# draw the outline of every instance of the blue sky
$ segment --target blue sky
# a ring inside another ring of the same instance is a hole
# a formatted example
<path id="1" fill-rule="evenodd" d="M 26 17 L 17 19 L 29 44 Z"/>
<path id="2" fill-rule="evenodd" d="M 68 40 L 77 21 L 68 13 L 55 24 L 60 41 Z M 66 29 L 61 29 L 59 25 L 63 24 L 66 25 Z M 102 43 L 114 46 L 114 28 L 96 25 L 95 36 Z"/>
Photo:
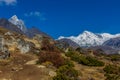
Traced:
<path id="1" fill-rule="evenodd" d="M 35 26 L 39 28 L 41 30 L 47 33 L 53 37 L 54 38 L 56 38 L 60 36 L 69 36 L 73 35 L 76 36 L 78 35 L 85 30 L 91 31 L 92 32 L 99 33 L 106 32 L 114 34 L 116 33 L 120 33 L 120 1 L 118 0 L 0 0 L 0 17 L 8 18 L 15 14 L 20 18 L 24 20 L 27 27 Z"/>

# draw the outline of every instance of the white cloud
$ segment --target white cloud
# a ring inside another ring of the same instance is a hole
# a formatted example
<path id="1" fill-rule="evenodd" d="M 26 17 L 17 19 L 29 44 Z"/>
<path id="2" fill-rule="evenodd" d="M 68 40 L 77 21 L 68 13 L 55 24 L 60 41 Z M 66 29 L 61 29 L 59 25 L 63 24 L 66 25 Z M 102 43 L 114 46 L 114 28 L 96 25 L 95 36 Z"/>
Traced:
<path id="1" fill-rule="evenodd" d="M 34 12 L 27 13 L 23 14 L 27 17 L 33 16 L 37 16 L 38 17 L 43 15 L 39 12 L 37 11 Z"/>
<path id="2" fill-rule="evenodd" d="M 8 5 L 15 5 L 17 2 L 17 0 L 0 0 L 0 4 L 3 5 L 3 4 Z"/>
<path id="3" fill-rule="evenodd" d="M 47 19 L 44 17 L 44 14 L 38 11 L 36 11 L 34 12 L 25 13 L 24 16 L 29 17 L 35 17 L 39 18 L 39 19 L 44 21 L 45 20 Z"/>

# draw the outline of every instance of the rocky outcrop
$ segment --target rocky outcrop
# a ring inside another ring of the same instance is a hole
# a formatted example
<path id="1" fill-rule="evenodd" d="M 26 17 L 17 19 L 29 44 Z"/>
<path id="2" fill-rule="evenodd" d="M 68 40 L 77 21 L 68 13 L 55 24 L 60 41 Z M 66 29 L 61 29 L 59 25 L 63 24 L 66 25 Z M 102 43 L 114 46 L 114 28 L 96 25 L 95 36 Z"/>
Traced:
<path id="1" fill-rule="evenodd" d="M 103 46 L 110 46 L 111 47 L 119 50 L 120 48 L 120 37 L 116 37 L 118 38 L 113 38 L 103 43 Z"/>
<path id="2" fill-rule="evenodd" d="M 9 19 L 9 23 L 10 22 L 15 25 L 22 31 L 25 33 L 27 32 L 27 29 L 23 21 L 24 20 L 18 19 L 19 18 L 15 15 L 14 15 Z"/>
<path id="3" fill-rule="evenodd" d="M 22 53 L 26 53 L 30 51 L 30 46 L 27 41 L 26 43 L 24 40 L 20 39 L 17 40 L 18 44 L 17 47 L 20 51 Z"/>
<path id="4" fill-rule="evenodd" d="M 25 53 L 29 52 L 34 45 L 30 42 L 24 40 L 24 38 L 22 38 L 22 36 L 9 32 L 7 32 L 2 36 L 0 38 L 0 51 L 3 52 L 7 50 L 14 51 L 17 49 L 20 53 Z M 7 46 L 7 48 L 5 47 L 3 46 Z"/>
<path id="5" fill-rule="evenodd" d="M 10 57 L 10 54 L 8 50 L 7 50 L 3 52 L 0 52 L 0 59 L 5 59 Z"/>
<path id="6" fill-rule="evenodd" d="M 62 49 L 66 49 L 70 47 L 74 49 L 78 48 L 79 46 L 77 43 L 69 39 L 59 39 L 61 40 L 56 40 L 56 46 Z"/>
<path id="7" fill-rule="evenodd" d="M 3 28 L 4 28 L 13 32 L 14 32 L 21 34 L 25 34 L 21 31 L 23 30 L 21 30 L 15 25 L 8 21 L 7 19 L 1 18 L 0 21 L 0 27 Z"/>
<path id="8" fill-rule="evenodd" d="M 10 57 L 10 54 L 8 49 L 6 45 L 5 47 L 5 44 L 3 36 L 0 35 L 0 59 L 4 59 Z"/>

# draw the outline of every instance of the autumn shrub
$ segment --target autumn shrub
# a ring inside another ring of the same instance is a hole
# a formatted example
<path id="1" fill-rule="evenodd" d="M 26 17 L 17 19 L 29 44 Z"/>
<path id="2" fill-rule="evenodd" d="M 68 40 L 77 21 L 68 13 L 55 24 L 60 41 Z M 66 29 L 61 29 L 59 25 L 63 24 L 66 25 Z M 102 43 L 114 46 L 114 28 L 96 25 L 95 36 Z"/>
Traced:
<path id="1" fill-rule="evenodd" d="M 58 48 L 54 45 L 54 42 L 51 43 L 49 39 L 45 38 L 42 40 L 41 49 L 41 50 L 46 51 L 52 52 L 56 52 L 60 53 L 60 49 Z"/>
<path id="2" fill-rule="evenodd" d="M 58 67 L 64 64 L 64 60 L 59 53 L 55 52 L 41 52 L 39 55 L 39 63 L 42 63 L 47 61 L 52 62 L 55 67 Z"/>
<path id="3" fill-rule="evenodd" d="M 57 47 L 54 46 L 54 42 L 49 42 L 51 41 L 47 38 L 44 38 L 42 41 L 41 47 L 41 51 L 38 56 L 39 56 L 39 60 L 38 63 L 43 63 L 47 61 L 52 63 L 54 65 L 52 66 L 58 67 L 63 65 L 64 63 L 64 58 L 61 56 L 60 51 Z"/>

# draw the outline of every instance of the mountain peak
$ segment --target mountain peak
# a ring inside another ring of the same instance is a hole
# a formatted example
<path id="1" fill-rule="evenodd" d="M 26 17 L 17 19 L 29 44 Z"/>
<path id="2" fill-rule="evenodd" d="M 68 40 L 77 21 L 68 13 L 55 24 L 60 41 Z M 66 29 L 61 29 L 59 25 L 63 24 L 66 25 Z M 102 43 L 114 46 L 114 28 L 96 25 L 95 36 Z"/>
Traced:
<path id="1" fill-rule="evenodd" d="M 84 31 L 84 32 L 78 35 L 77 37 L 78 39 L 82 37 L 83 38 L 85 39 L 86 38 L 92 37 L 90 38 L 95 37 L 97 36 L 93 33 L 89 31 Z"/>
<path id="2" fill-rule="evenodd" d="M 14 15 L 9 19 L 12 19 L 18 21 L 19 20 L 17 16 L 18 15 Z"/>
<path id="3" fill-rule="evenodd" d="M 100 33 L 102 34 L 98 33 L 93 33 L 89 31 L 85 31 L 79 35 L 75 37 L 75 36 L 66 37 L 62 37 L 64 36 L 57 38 L 60 39 L 66 38 L 71 40 L 75 42 L 81 46 L 85 47 L 88 46 L 86 47 L 93 46 L 102 45 L 104 42 L 112 38 L 119 37 L 120 37 L 120 34 L 112 35 L 108 33 Z"/>
<path id="4" fill-rule="evenodd" d="M 66 38 L 64 36 L 60 36 L 58 39 L 58 40 Z"/>
<path id="5" fill-rule="evenodd" d="M 91 32 L 86 30 L 82 33 L 93 33 Z"/>
<path id="6" fill-rule="evenodd" d="M 89 31 L 86 31 L 86 30 L 81 34 L 84 35 L 93 35 L 95 34 Z M 79 37 L 81 35 L 80 33 Z"/>
<path id="7" fill-rule="evenodd" d="M 25 33 L 27 32 L 27 29 L 25 25 L 23 20 L 21 19 L 17 19 L 19 18 L 15 15 L 14 15 L 9 19 L 9 23 L 10 22 L 15 25 Z"/>

